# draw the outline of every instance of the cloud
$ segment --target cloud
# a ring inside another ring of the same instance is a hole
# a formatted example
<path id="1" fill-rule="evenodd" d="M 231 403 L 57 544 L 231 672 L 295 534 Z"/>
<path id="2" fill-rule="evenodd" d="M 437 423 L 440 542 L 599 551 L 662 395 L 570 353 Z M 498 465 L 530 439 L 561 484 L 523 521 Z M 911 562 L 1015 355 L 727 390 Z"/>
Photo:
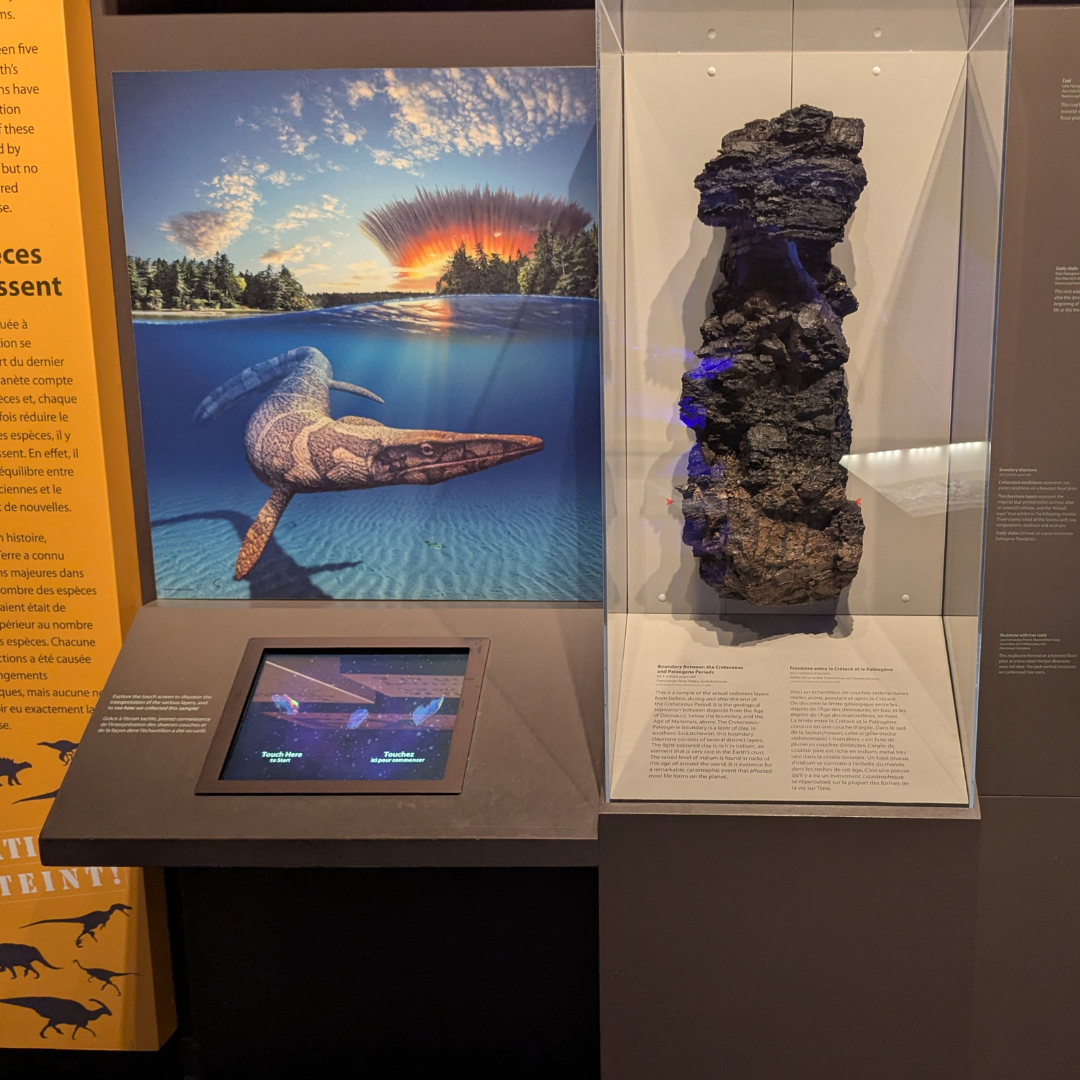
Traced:
<path id="1" fill-rule="evenodd" d="M 281 96 L 273 106 L 256 110 L 254 119 L 237 117 L 237 123 L 273 137 L 281 153 L 305 160 L 299 173 L 260 161 L 231 158 L 199 194 L 204 206 L 172 216 L 160 226 L 170 240 L 200 259 L 227 248 L 250 228 L 266 236 L 268 252 L 293 252 L 298 234 L 312 248 L 305 230 L 312 224 L 346 217 L 341 201 L 329 196 L 294 206 L 272 223 L 255 219 L 256 206 L 264 201 L 258 189 L 283 188 L 325 172 L 347 170 L 344 155 L 329 147 L 358 150 L 364 144 L 376 165 L 420 176 L 425 166 L 449 154 L 471 157 L 513 149 L 528 151 L 573 126 L 594 121 L 595 87 L 587 69 L 388 69 L 328 85 L 308 85 Z M 365 105 L 377 99 L 389 108 L 389 135 L 374 146 L 360 119 Z M 320 139 L 326 157 L 313 149 Z"/>
<path id="2" fill-rule="evenodd" d="M 183 246 L 190 257 L 205 258 L 225 249 L 248 229 L 253 219 L 255 206 L 263 200 L 257 191 L 256 167 L 243 158 L 228 158 L 223 162 L 227 169 L 202 186 L 206 189 L 201 195 L 212 208 L 185 212 L 170 218 L 160 226 L 169 241 Z"/>
<path id="3" fill-rule="evenodd" d="M 311 222 L 339 218 L 343 218 L 345 214 L 344 208 L 340 199 L 324 194 L 320 204 L 297 204 L 273 225 L 274 232 L 288 231 L 303 227 Z"/>
<path id="4" fill-rule="evenodd" d="M 160 226 L 170 242 L 182 245 L 190 257 L 205 258 L 225 249 L 243 233 L 245 227 L 232 216 L 221 211 L 211 210 L 200 210 L 183 213 L 172 218 Z"/>
<path id="5" fill-rule="evenodd" d="M 362 80 L 346 84 L 346 96 L 353 108 L 376 93 L 384 94 L 392 106 L 391 137 L 397 150 L 373 150 L 375 163 L 400 169 L 415 168 L 451 152 L 470 157 L 511 148 L 528 150 L 574 125 L 593 122 L 596 90 L 588 76 L 575 77 L 558 70 L 493 68 L 481 69 L 446 68 L 432 71 L 420 69 L 385 70 L 377 86 Z"/>
<path id="6" fill-rule="evenodd" d="M 294 121 L 302 119 L 304 99 L 298 91 L 291 94 L 281 95 L 287 104 L 283 107 L 261 108 L 256 109 L 256 122 L 247 122 L 247 127 L 256 132 L 266 130 L 274 132 L 281 151 L 291 156 L 298 156 L 310 160 L 316 156 L 308 153 L 309 147 L 317 140 L 317 134 L 301 131 Z"/>
<path id="7" fill-rule="evenodd" d="M 229 169 L 203 185 L 208 190 L 204 197 L 214 207 L 227 212 L 234 211 L 250 215 L 255 205 L 262 201 L 257 189 L 257 181 L 252 167 L 243 157 L 224 160 Z"/>
<path id="8" fill-rule="evenodd" d="M 300 182 L 306 179 L 304 173 L 290 173 L 283 169 L 279 169 L 266 174 L 265 179 L 271 184 L 277 187 L 289 187 L 293 183 Z"/>
<path id="9" fill-rule="evenodd" d="M 397 155 L 391 150 L 371 148 L 371 154 L 376 164 L 382 166 L 390 166 L 397 169 L 407 171 L 415 175 L 419 175 L 416 169 L 415 163 L 411 157 Z"/>
<path id="10" fill-rule="evenodd" d="M 295 276 L 310 276 L 314 274 L 323 273 L 330 269 L 327 264 L 319 263 L 311 263 L 304 267 L 293 271 Z"/>
<path id="11" fill-rule="evenodd" d="M 390 109 L 389 146 L 368 147 L 376 164 L 416 174 L 425 165 L 453 152 L 468 157 L 513 148 L 528 150 L 576 124 L 592 122 L 595 110 L 595 89 L 588 73 L 553 69 L 449 68 L 441 69 L 390 69 L 364 77 L 282 95 L 280 104 L 256 110 L 256 120 L 247 126 L 274 134 L 281 152 L 313 163 L 322 158 L 313 148 L 320 139 L 344 148 L 357 148 L 369 135 L 354 113 L 379 97 Z M 339 172 L 344 166 L 336 162 L 325 166 Z"/>
<path id="12" fill-rule="evenodd" d="M 276 137 L 282 151 L 291 156 L 305 157 L 309 159 L 315 155 L 308 155 L 308 149 L 317 140 L 317 135 L 301 132 L 276 110 L 266 116 L 263 122 L 266 127 L 276 132 Z"/>
<path id="13" fill-rule="evenodd" d="M 366 129 L 361 126 L 350 126 L 347 120 L 343 118 L 335 121 L 328 119 L 323 121 L 327 126 L 326 134 L 332 141 L 344 146 L 353 146 L 360 142 L 366 133 Z"/>
<path id="14" fill-rule="evenodd" d="M 376 88 L 367 80 L 359 79 L 354 81 L 345 81 L 344 85 L 347 99 L 350 107 L 355 108 L 363 101 L 372 100 L 377 92 Z"/>
<path id="15" fill-rule="evenodd" d="M 287 249 L 271 248 L 260 256 L 261 261 L 270 263 L 281 264 L 289 262 L 303 262 L 307 250 L 303 244 L 298 243 Z"/>
<path id="16" fill-rule="evenodd" d="M 323 286 L 323 291 L 350 292 L 374 292 L 391 290 L 401 288 L 401 271 L 394 267 L 372 260 L 366 260 L 349 264 L 348 269 L 352 273 L 343 281 L 329 283 Z"/>
<path id="17" fill-rule="evenodd" d="M 281 151 L 291 156 L 312 160 L 319 156 L 309 150 L 318 138 L 318 133 L 303 128 L 298 122 L 302 120 L 306 101 L 300 90 L 281 95 L 285 105 L 255 109 L 256 122 L 248 122 L 247 126 L 254 131 L 266 130 L 274 133 Z"/>
<path id="18" fill-rule="evenodd" d="M 322 118 L 323 134 L 333 142 L 343 146 L 352 147 L 362 140 L 367 131 L 364 127 L 351 122 L 336 102 L 333 93 L 329 91 L 316 99 L 322 110 Z"/>

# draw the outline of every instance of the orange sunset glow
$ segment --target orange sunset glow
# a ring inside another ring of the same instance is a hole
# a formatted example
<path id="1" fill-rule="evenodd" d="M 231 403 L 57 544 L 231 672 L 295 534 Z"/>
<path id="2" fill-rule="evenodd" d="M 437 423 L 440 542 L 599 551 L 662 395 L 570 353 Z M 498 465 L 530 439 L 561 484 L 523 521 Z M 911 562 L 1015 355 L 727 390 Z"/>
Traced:
<path id="1" fill-rule="evenodd" d="M 479 243 L 487 253 L 509 259 L 531 252 L 540 229 L 547 226 L 568 237 L 587 226 L 592 218 L 579 204 L 548 196 L 521 196 L 501 188 L 495 191 L 478 188 L 428 191 L 420 188 L 413 199 L 392 201 L 364 215 L 358 228 L 381 249 L 397 270 L 401 284 L 414 289 L 433 288 L 449 257 L 463 243 L 471 253 Z"/>
<path id="2" fill-rule="evenodd" d="M 529 254 L 534 246 L 539 228 L 516 228 L 505 231 L 479 223 L 469 224 L 455 223 L 448 227 L 428 230 L 410 238 L 403 246 L 397 265 L 402 279 L 411 282 L 429 282 L 432 286 L 442 273 L 448 258 L 463 243 L 470 254 L 479 243 L 488 254 L 497 254 L 504 259 L 514 259 L 520 254 Z"/>

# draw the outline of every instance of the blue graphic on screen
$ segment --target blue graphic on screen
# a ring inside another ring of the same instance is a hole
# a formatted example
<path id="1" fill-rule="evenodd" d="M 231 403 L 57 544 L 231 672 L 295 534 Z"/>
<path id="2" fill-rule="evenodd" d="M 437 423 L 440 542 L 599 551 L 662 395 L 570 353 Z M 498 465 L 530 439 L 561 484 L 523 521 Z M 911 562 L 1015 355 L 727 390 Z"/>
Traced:
<path id="1" fill-rule="evenodd" d="M 444 776 L 469 654 L 467 649 L 303 653 L 269 651 L 265 652 L 221 778 L 227 780 L 324 780 L 328 781 L 439 780 Z"/>

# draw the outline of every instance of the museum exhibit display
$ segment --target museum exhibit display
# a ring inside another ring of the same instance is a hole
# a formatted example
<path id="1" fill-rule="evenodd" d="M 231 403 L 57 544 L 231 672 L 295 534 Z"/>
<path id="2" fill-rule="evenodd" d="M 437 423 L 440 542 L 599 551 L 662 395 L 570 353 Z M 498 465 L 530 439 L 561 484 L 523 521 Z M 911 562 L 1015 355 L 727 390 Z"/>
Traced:
<path id="1" fill-rule="evenodd" d="M 845 0 L 706 4 L 628 0 L 599 11 L 605 463 L 608 795 L 609 799 L 972 806 L 1006 95 L 1012 4 L 885 5 Z"/>
<path id="2" fill-rule="evenodd" d="M 585 1075 L 596 1067 L 596 831 L 603 770 L 603 576 L 596 87 L 591 13 L 314 13 L 127 17 L 93 0 L 93 41 L 120 367 L 142 598 L 40 837 L 45 864 L 166 867 L 188 1075 L 283 1075 L 335 1065 L 362 1044 L 365 1067 L 425 1070 L 448 1055 L 495 1067 L 529 1046 L 531 1074 Z M 410 1002 L 420 982 L 444 1002 L 418 1039 Z M 270 942 L 300 933 L 318 944 L 285 970 Z"/>
<path id="3" fill-rule="evenodd" d="M 1076 666 L 1069 570 L 1074 533 L 1069 322 L 1079 310 L 1069 201 L 1078 101 L 1064 12 L 1036 9 L 1023 65 L 1011 62 L 1012 4 L 633 0 L 598 7 L 599 71 L 592 69 L 591 13 L 424 13 L 120 16 L 111 0 L 92 0 L 99 102 L 91 102 L 88 19 L 73 100 L 92 316 L 60 370 L 27 371 L 66 419 L 3 428 L 49 432 L 49 485 L 9 439 L 8 483 L 43 486 L 5 556 L 11 623 L 28 587 L 63 608 L 10 627 L 3 705 L 0 791 L 11 792 L 0 896 L 9 915 L 0 960 L 13 989 L 0 1003 L 12 1045 L 154 1047 L 171 1031 L 167 930 L 171 932 L 184 1075 L 203 1078 L 335 1069 L 357 1051 L 371 1075 L 433 1072 L 455 1058 L 486 1075 L 712 1079 L 718 1068 L 744 1080 L 998 1076 L 1028 1055 L 1048 1077 L 1075 1072 L 1067 993 L 1016 995 L 1077 951 L 1069 919 L 1074 821 L 1070 713 Z M 31 282 L 0 282 L 0 299 L 32 314 L 36 305 L 83 303 L 77 273 Z M 1009 96 L 1008 191 L 1002 207 L 1009 64 L 1027 89 Z M 75 234 L 72 187 L 49 227 Z M 32 268 L 59 249 L 17 237 Z M 416 1028 L 416 986 L 440 1002 Z M 84 114 L 100 105 L 91 155 Z"/>
<path id="4" fill-rule="evenodd" d="M 245 863 L 277 841 L 325 840 L 316 863 L 372 862 L 380 846 L 436 828 L 439 837 L 547 835 L 555 861 L 589 862 L 595 841 L 601 681 L 602 522 L 595 68 L 543 62 L 567 53 L 560 45 L 510 50 L 542 61 L 501 67 L 445 61 L 499 53 L 444 41 L 406 49 L 392 16 L 236 17 L 212 23 L 234 33 L 228 65 L 193 19 L 168 20 L 182 34 L 167 47 L 133 21 L 98 11 L 94 22 L 111 242 L 144 598 L 45 835 L 51 852 L 90 842 L 80 821 L 93 807 L 98 851 L 126 849 L 128 861 L 195 865 L 250 846 Z M 514 784 L 497 754 L 514 750 L 533 727 L 544 734 L 528 752 L 530 783 Z M 585 685 L 567 684 L 572 640 L 598 661 Z M 335 41 L 334 27 L 383 28 L 360 49 Z M 155 793 L 158 810 L 142 807 L 131 785 Z M 269 864 L 306 858 L 283 843 Z M 266 814 L 265 800 L 287 796 L 288 812 Z M 162 734 L 184 735 L 159 758 Z M 141 771 L 130 768 L 142 745 L 149 755 Z"/>

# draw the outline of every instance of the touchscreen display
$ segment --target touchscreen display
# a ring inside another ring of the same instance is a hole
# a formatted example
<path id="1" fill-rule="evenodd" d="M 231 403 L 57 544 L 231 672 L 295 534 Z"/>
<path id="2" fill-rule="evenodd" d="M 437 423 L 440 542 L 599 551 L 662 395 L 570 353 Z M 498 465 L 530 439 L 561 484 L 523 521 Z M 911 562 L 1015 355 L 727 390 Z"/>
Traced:
<path id="1" fill-rule="evenodd" d="M 441 780 L 444 775 L 469 655 L 468 648 L 342 651 L 333 653 L 265 650 L 221 776 L 225 780 L 359 780 Z"/>

